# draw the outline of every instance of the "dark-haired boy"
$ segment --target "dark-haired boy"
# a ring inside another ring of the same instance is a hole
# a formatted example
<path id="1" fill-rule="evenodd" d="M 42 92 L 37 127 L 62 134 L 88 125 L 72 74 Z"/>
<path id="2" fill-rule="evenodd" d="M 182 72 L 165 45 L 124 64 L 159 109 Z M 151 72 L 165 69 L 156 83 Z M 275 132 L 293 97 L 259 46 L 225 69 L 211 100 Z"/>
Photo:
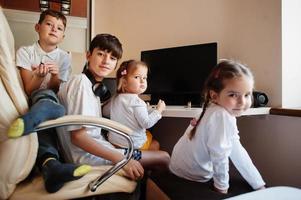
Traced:
<path id="1" fill-rule="evenodd" d="M 102 80 L 116 69 L 117 64 L 123 54 L 122 45 L 117 37 L 109 34 L 97 34 L 90 43 L 89 51 L 87 53 L 87 63 L 83 73 L 72 76 L 66 83 L 63 83 L 58 95 L 61 102 L 66 108 L 68 115 L 81 115 L 98 117 L 102 117 L 103 94 L 98 93 L 96 89 Z M 61 143 L 64 144 L 63 151 L 66 159 L 70 162 L 80 164 L 86 164 L 94 166 L 115 164 L 124 158 L 128 149 L 117 148 L 108 141 L 101 133 L 101 128 L 88 126 L 82 126 L 76 126 L 60 127 L 58 135 Z M 149 151 L 141 151 L 135 148 L 132 159 L 123 167 L 125 175 L 131 179 L 136 180 L 142 178 L 144 174 L 144 167 L 147 169 L 168 169 L 169 157 L 168 153 L 163 151 L 155 151 L 156 153 Z"/>

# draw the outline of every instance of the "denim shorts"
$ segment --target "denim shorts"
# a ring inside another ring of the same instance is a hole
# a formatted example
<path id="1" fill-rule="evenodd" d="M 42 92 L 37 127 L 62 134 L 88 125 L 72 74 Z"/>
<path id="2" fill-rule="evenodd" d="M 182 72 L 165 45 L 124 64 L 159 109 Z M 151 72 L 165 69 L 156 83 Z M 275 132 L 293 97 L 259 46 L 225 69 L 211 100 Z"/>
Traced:
<path id="1" fill-rule="evenodd" d="M 137 149 L 134 149 L 132 156 L 132 159 L 139 161 L 142 157 L 142 153 L 141 150 Z M 128 149 L 125 149 L 124 154 L 125 156 L 127 153 Z"/>
<path id="2" fill-rule="evenodd" d="M 52 90 L 48 89 L 40 89 L 33 91 L 33 92 L 30 97 L 30 105 L 34 104 L 41 99 L 48 99 L 53 101 L 57 103 L 59 103 L 59 101 L 56 94 Z"/>

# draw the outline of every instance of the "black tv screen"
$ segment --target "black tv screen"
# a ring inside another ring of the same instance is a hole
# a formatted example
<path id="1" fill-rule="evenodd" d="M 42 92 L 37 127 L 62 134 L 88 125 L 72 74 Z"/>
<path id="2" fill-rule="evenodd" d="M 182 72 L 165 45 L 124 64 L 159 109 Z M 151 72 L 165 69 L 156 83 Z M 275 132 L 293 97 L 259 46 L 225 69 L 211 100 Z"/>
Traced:
<path id="1" fill-rule="evenodd" d="M 151 104 L 156 104 L 159 99 L 164 99 L 167 105 L 187 105 L 188 102 L 195 106 L 200 106 L 202 103 L 201 93 L 205 81 L 211 70 L 217 63 L 217 43 L 207 43 L 205 44 L 201 44 L 161 49 L 142 51 L 141 54 L 141 60 L 145 62 L 149 67 L 148 82 L 148 88 L 145 94 L 151 94 Z"/>

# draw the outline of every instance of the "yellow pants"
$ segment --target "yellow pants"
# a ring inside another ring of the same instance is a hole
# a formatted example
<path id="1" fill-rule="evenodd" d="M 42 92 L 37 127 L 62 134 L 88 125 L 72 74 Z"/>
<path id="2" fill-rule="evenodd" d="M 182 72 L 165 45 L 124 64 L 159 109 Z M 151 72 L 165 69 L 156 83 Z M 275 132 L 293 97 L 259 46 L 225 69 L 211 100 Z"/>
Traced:
<path id="1" fill-rule="evenodd" d="M 140 149 L 141 150 L 148 150 L 152 142 L 152 137 L 153 137 L 151 133 L 149 132 L 151 131 L 146 130 L 147 141 L 146 141 Z"/>

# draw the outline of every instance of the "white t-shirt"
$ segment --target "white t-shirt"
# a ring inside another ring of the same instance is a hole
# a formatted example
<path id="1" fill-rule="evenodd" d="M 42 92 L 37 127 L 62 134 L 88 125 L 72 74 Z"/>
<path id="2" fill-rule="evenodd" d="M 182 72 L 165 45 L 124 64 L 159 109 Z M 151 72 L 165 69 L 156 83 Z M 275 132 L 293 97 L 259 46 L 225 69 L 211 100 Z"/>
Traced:
<path id="1" fill-rule="evenodd" d="M 101 106 L 100 102 L 99 97 L 95 96 L 92 90 L 92 84 L 85 74 L 73 75 L 66 83 L 63 83 L 58 93 L 61 104 L 65 106 L 67 115 L 82 115 L 98 117 L 102 117 L 101 110 Z M 96 156 L 86 152 L 72 143 L 70 137 L 70 131 L 77 130 L 83 127 L 81 126 L 66 126 L 57 129 L 60 142 L 63 149 L 64 155 L 67 161 L 74 163 L 96 165 L 111 164 L 111 162 L 102 158 Z M 100 144 L 107 147 L 112 149 L 112 151 L 118 151 L 123 153 L 123 150 L 118 150 L 103 137 L 101 133 L 101 129 L 96 127 L 89 126 L 85 126 L 87 129 L 87 133 L 96 141 Z"/>
<path id="2" fill-rule="evenodd" d="M 180 177 L 199 182 L 205 182 L 212 178 L 213 178 L 215 187 L 219 189 L 224 190 L 229 188 L 229 157 L 245 180 L 251 185 L 253 189 L 257 189 L 265 184 L 260 174 L 252 162 L 248 154 L 239 141 L 238 131 L 236 123 L 236 118 L 232 116 L 223 108 L 212 103 L 207 109 L 196 130 L 195 136 L 190 141 L 189 136 L 192 126 L 190 125 L 174 147 L 171 158 L 170 169 L 173 173 Z"/>
<path id="3" fill-rule="evenodd" d="M 41 63 L 51 62 L 55 62 L 58 65 L 59 69 L 59 79 L 63 82 L 67 81 L 68 78 L 71 73 L 71 56 L 65 51 L 58 48 L 57 48 L 52 51 L 48 53 L 42 50 L 38 42 L 35 42 L 33 45 L 19 48 L 16 54 L 16 65 L 19 67 L 32 71 L 32 67 L 38 66 Z M 51 75 L 50 76 L 49 72 L 43 81 L 40 87 L 40 89 L 46 89 L 47 87 L 47 83 L 49 82 Z"/>
<path id="4" fill-rule="evenodd" d="M 132 139 L 134 144 L 134 148 L 140 149 L 147 140 L 146 133 L 146 129 L 152 127 L 162 116 L 159 111 L 155 110 L 151 110 L 149 114 L 146 103 L 135 94 L 126 93 L 122 93 L 115 96 L 111 99 L 110 106 L 110 116 L 111 120 L 116 121 L 132 129 L 133 133 L 130 135 Z M 110 142 L 119 146 L 123 147 L 127 147 L 127 142 L 122 138 L 118 135 L 113 133 L 109 133 L 108 138 Z"/>

